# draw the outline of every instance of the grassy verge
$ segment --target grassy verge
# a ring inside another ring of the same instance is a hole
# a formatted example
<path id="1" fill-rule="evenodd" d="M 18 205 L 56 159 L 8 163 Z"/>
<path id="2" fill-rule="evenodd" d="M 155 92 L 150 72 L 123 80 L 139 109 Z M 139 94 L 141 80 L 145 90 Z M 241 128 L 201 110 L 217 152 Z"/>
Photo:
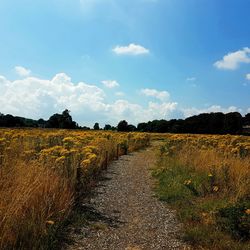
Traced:
<path id="1" fill-rule="evenodd" d="M 229 187 L 233 184 L 225 171 L 223 175 L 216 172 L 208 171 L 204 168 L 197 168 L 192 157 L 196 155 L 196 159 L 202 156 L 198 150 L 189 155 L 189 164 L 181 159 L 187 154 L 179 147 L 178 153 L 170 152 L 170 144 L 161 149 L 157 166 L 153 171 L 153 175 L 157 181 L 155 189 L 160 199 L 169 203 L 177 212 L 179 219 L 184 225 L 183 238 L 196 249 L 235 249 L 239 250 L 250 249 L 250 200 L 248 195 L 241 190 L 241 195 L 236 196 L 237 190 Z"/>

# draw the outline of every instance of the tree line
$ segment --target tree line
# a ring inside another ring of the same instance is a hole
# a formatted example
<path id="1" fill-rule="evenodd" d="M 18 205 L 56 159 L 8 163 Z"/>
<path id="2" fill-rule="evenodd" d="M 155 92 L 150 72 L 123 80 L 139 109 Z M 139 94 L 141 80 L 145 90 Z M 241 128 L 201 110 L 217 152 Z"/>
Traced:
<path id="1" fill-rule="evenodd" d="M 187 133 L 210 134 L 240 134 L 244 133 L 244 128 L 249 127 L 250 125 L 250 112 L 243 117 L 239 112 L 231 112 L 226 114 L 219 112 L 214 113 L 205 113 L 189 117 L 185 119 L 156 120 L 140 123 L 136 126 L 130 124 L 125 120 L 120 121 L 117 126 L 113 126 L 106 124 L 103 128 L 103 130 L 109 130 L 125 132 L 137 131 L 142 132 L 171 133 Z M 81 127 L 73 120 L 70 114 L 70 111 L 66 109 L 60 114 L 57 113 L 52 115 L 48 120 L 41 119 L 37 120 L 29 119 L 23 117 L 13 116 L 9 114 L 5 115 L 0 113 L 0 127 L 30 127 L 51 128 L 74 129 L 79 129 L 88 130 L 92 128 L 85 126 Z M 99 123 L 96 122 L 93 127 L 94 130 L 101 130 Z"/>

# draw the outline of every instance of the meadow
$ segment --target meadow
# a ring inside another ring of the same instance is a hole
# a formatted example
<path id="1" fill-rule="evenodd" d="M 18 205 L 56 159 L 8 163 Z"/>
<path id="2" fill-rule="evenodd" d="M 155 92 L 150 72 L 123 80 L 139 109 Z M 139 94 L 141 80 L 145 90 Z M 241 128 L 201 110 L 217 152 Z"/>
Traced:
<path id="1" fill-rule="evenodd" d="M 153 170 L 153 175 L 156 180 L 155 190 L 159 198 L 165 201 L 177 211 L 178 217 L 183 224 L 183 238 L 196 249 L 249 249 L 250 223 L 250 138 L 246 136 L 174 134 L 125 133 L 119 132 L 48 129 L 0 129 L 0 138 L 0 249 L 56 249 L 60 240 L 59 234 L 64 228 L 78 204 L 80 197 L 87 195 L 95 185 L 101 171 L 105 170 L 110 162 L 119 158 L 119 156 L 149 146 L 151 140 L 158 141 L 158 161 Z"/>
<path id="2" fill-rule="evenodd" d="M 86 132 L 78 130 L 28 129 L 0 129 L 0 179 L 0 249 L 53 249 L 57 244 L 57 234 L 60 230 L 76 205 L 79 197 L 86 194 L 94 185 L 101 170 L 105 169 L 111 160 L 117 159 L 121 155 L 139 149 L 148 145 L 150 141 L 148 134 L 134 133 L 98 132 L 92 131 Z"/>
<path id="3" fill-rule="evenodd" d="M 158 153 L 158 164 L 152 172 L 157 181 L 155 189 L 160 199 L 165 201 L 177 210 L 178 218 L 184 223 L 184 239 L 196 249 L 250 249 L 250 141 L 250 137 L 225 135 L 203 135 L 177 134 L 171 135 L 169 134 L 165 136 L 155 134 L 154 138 L 162 139 L 163 143 Z"/>

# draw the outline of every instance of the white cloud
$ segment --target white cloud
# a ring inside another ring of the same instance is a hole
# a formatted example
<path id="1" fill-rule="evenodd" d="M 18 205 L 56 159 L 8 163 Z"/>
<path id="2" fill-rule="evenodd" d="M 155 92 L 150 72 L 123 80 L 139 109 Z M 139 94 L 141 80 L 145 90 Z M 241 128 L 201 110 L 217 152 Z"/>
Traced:
<path id="1" fill-rule="evenodd" d="M 117 81 L 113 80 L 103 80 L 102 83 L 108 88 L 114 88 L 119 86 L 119 83 Z"/>
<path id="2" fill-rule="evenodd" d="M 140 45 L 137 45 L 132 43 L 127 46 L 116 46 L 113 50 L 113 52 L 119 55 L 134 55 L 149 54 L 149 50 Z"/>
<path id="3" fill-rule="evenodd" d="M 60 73 L 55 75 L 52 79 L 42 79 L 34 77 L 28 77 L 24 79 L 11 81 L 0 75 L 0 112 L 37 119 L 41 117 L 47 119 L 52 114 L 60 112 L 67 108 L 70 110 L 73 117 L 76 121 L 83 125 L 93 126 L 93 123 L 97 121 L 101 123 L 109 123 L 116 125 L 120 120 L 125 119 L 130 123 L 134 123 L 156 119 L 171 118 L 171 115 L 177 107 L 177 103 L 166 101 L 160 94 L 158 99 L 164 99 L 162 103 L 150 102 L 144 107 L 141 105 L 124 100 L 119 100 L 110 103 L 106 98 L 105 92 L 96 86 L 81 82 L 77 83 L 73 83 L 70 77 L 64 73 Z M 123 95 L 120 92 L 119 96 Z"/>
<path id="4" fill-rule="evenodd" d="M 147 106 L 145 108 L 138 104 L 128 102 L 127 100 L 117 100 L 115 103 L 109 106 L 110 113 L 111 113 L 120 120 L 125 119 L 128 121 L 133 123 L 146 122 L 150 120 L 159 119 L 169 119 L 171 118 L 171 114 L 176 110 L 178 104 L 175 102 L 161 103 L 149 102 Z"/>
<path id="5" fill-rule="evenodd" d="M 250 73 L 246 75 L 246 79 L 249 80 L 250 80 Z"/>
<path id="6" fill-rule="evenodd" d="M 155 89 L 151 89 L 145 88 L 146 89 L 141 89 L 141 91 L 140 91 L 143 95 L 147 96 L 154 97 L 162 101 L 169 99 L 170 95 L 167 91 L 159 91 Z"/>
<path id="7" fill-rule="evenodd" d="M 196 77 L 189 77 L 185 80 L 188 81 L 196 81 Z"/>
<path id="8" fill-rule="evenodd" d="M 250 113 L 250 106 L 247 110 L 248 113 Z"/>
<path id="9" fill-rule="evenodd" d="M 213 105 L 209 107 L 204 109 L 198 109 L 193 107 L 193 108 L 182 109 L 182 111 L 184 115 L 185 118 L 188 117 L 195 115 L 197 115 L 201 113 L 205 113 L 220 112 L 226 113 L 231 112 L 242 112 L 242 110 L 234 106 L 231 106 L 227 108 L 224 108 L 219 105 Z"/>
<path id="10" fill-rule="evenodd" d="M 241 50 L 239 50 L 235 52 L 231 52 L 224 56 L 223 59 L 218 61 L 214 63 L 214 66 L 218 68 L 218 69 L 233 70 L 237 69 L 241 63 L 250 63 L 250 48 L 246 47 Z"/>
<path id="11" fill-rule="evenodd" d="M 15 69 L 16 73 L 20 76 L 22 77 L 26 77 L 30 75 L 31 74 L 31 70 L 25 68 L 21 66 L 16 66 Z"/>
<path id="12" fill-rule="evenodd" d="M 189 108 L 191 109 L 179 109 L 177 103 L 168 101 L 170 94 L 166 91 L 158 91 L 154 89 L 143 89 L 142 92 L 144 95 L 156 98 L 159 101 L 151 101 L 143 105 L 136 103 L 132 103 L 127 100 L 121 99 L 111 102 L 107 98 L 104 91 L 97 86 L 88 84 L 83 82 L 74 83 L 69 76 L 64 73 L 60 73 L 55 75 L 52 79 L 44 79 L 33 77 L 11 81 L 0 75 L 0 112 L 5 114 L 10 113 L 14 115 L 22 116 L 37 119 L 41 117 L 47 119 L 54 113 L 62 112 L 66 108 L 70 110 L 74 120 L 78 122 L 82 125 L 93 126 L 94 122 L 100 122 L 100 124 L 110 123 L 115 126 L 120 120 L 125 119 L 130 123 L 136 124 L 140 122 L 156 119 L 173 119 L 175 115 L 180 113 L 185 115 L 185 117 L 206 112 L 224 112 L 241 111 L 240 109 L 233 106 L 226 108 L 216 105 L 211 106 L 205 109 Z M 116 92 L 116 95 L 121 96 L 121 92 Z"/>
<path id="13" fill-rule="evenodd" d="M 103 109 L 104 107 L 103 100 L 105 96 L 104 92 L 98 87 L 81 82 L 76 84 L 72 83 L 70 77 L 63 73 L 59 73 L 52 80 L 46 80 L 33 77 L 29 77 L 21 80 L 9 81 L 4 78 L 0 78 L 0 86 L 1 90 L 0 97 L 0 102 L 1 112 L 6 113 L 11 113 L 15 115 L 19 115 L 33 118 L 46 117 L 56 112 L 59 112 L 66 108 L 70 109 L 73 113 L 77 113 L 88 116 L 88 112 L 95 112 Z"/>

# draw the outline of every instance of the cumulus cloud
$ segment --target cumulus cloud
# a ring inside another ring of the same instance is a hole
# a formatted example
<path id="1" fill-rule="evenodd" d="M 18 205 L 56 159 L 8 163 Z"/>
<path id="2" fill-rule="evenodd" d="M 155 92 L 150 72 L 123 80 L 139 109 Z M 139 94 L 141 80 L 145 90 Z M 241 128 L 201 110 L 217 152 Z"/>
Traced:
<path id="1" fill-rule="evenodd" d="M 52 79 L 44 79 L 33 77 L 25 77 L 27 78 L 12 81 L 3 76 L 0 76 L 0 102 L 1 112 L 5 114 L 10 113 L 14 115 L 22 116 L 37 119 L 41 117 L 47 119 L 54 113 L 62 112 L 66 108 L 70 110 L 73 117 L 79 124 L 91 126 L 97 121 L 101 124 L 109 123 L 115 125 L 121 120 L 125 119 L 130 123 L 134 124 L 155 119 L 172 119 L 177 113 L 180 118 L 179 112 L 186 117 L 196 114 L 207 112 L 223 112 L 242 111 L 238 108 L 233 106 L 226 108 L 216 105 L 211 106 L 205 109 L 189 108 L 191 109 L 179 109 L 177 103 L 169 101 L 169 93 L 166 91 L 160 91 L 153 89 L 141 89 L 143 95 L 156 98 L 156 100 L 147 102 L 143 105 L 136 103 L 132 103 L 122 98 L 113 102 L 110 102 L 102 89 L 96 86 L 82 82 L 74 83 L 70 77 L 64 73 L 60 73 L 55 75 Z M 116 95 L 122 96 L 123 92 L 116 92 Z"/>
<path id="2" fill-rule="evenodd" d="M 223 59 L 218 61 L 214 63 L 214 66 L 218 68 L 218 69 L 233 70 L 237 69 L 241 63 L 250 63 L 250 48 L 246 47 L 241 50 L 235 51 L 236 52 L 231 52 L 224 56 Z"/>
<path id="3" fill-rule="evenodd" d="M 33 118 L 46 117 L 55 112 L 59 112 L 64 109 L 67 108 L 76 113 L 82 113 L 86 115 L 91 111 L 96 111 L 103 110 L 104 105 L 103 100 L 105 96 L 104 92 L 98 87 L 81 82 L 74 84 L 71 81 L 70 77 L 63 73 L 55 75 L 51 80 L 46 80 L 33 77 L 28 77 L 21 80 L 9 81 L 3 77 L 0 78 L 0 86 L 1 90 L 0 97 L 0 102 L 1 112 L 6 113 L 12 113 L 16 115 L 21 115 Z"/>
<path id="4" fill-rule="evenodd" d="M 149 54 L 150 51 L 142 46 L 141 45 L 137 45 L 133 43 L 132 43 L 127 46 L 115 46 L 117 47 L 113 48 L 113 52 L 117 54 L 118 55 L 136 55 Z"/>
<path id="5" fill-rule="evenodd" d="M 195 115 L 197 115 L 201 113 L 205 113 L 220 112 L 226 113 L 231 112 L 242 112 L 242 110 L 234 106 L 231 106 L 227 108 L 224 108 L 219 105 L 213 105 L 209 107 L 204 109 L 198 109 L 193 107 L 193 108 L 182 109 L 182 111 L 184 115 L 185 118 L 188 117 Z"/>
<path id="6" fill-rule="evenodd" d="M 250 73 L 246 75 L 246 79 L 249 80 L 250 80 Z"/>
<path id="7" fill-rule="evenodd" d="M 31 70 L 28 69 L 21 66 L 16 66 L 15 69 L 16 73 L 20 76 L 22 77 L 26 77 L 30 75 L 31 74 Z"/>
<path id="8" fill-rule="evenodd" d="M 143 94 L 143 95 L 156 98 L 162 101 L 169 99 L 170 95 L 167 91 L 159 91 L 155 89 L 151 89 L 145 88 L 146 89 L 141 89 L 141 94 Z"/>
<path id="9" fill-rule="evenodd" d="M 102 82 L 104 85 L 105 86 L 108 88 L 114 88 L 119 86 L 119 83 L 117 81 L 113 80 L 103 80 Z"/>
<path id="10" fill-rule="evenodd" d="M 41 117 L 48 119 L 49 116 L 55 113 L 61 112 L 66 108 L 70 110 L 74 119 L 81 124 L 92 126 L 94 122 L 117 124 L 122 119 L 126 119 L 129 123 L 134 123 L 156 119 L 171 118 L 171 115 L 177 107 L 177 103 L 173 102 L 168 102 L 163 98 L 164 94 L 157 99 L 165 100 L 159 103 L 155 102 L 149 102 L 145 107 L 141 105 L 120 99 L 110 103 L 106 98 L 105 92 L 97 86 L 88 84 L 83 82 L 74 83 L 69 76 L 64 73 L 60 73 L 55 75 L 52 79 L 44 79 L 33 77 L 28 77 L 24 79 L 11 81 L 0 75 L 0 102 L 1 112 L 5 114 L 10 113 L 14 115 L 23 116 L 37 119 Z"/>
<path id="11" fill-rule="evenodd" d="M 146 122 L 150 120 L 159 119 L 170 119 L 172 115 L 172 114 L 176 109 L 178 104 L 175 102 L 165 102 L 161 103 L 149 102 L 146 107 L 144 107 L 138 104 L 128 102 L 127 100 L 117 100 L 115 103 L 109 106 L 110 113 L 111 113 L 120 120 L 125 119 L 133 123 Z"/>

